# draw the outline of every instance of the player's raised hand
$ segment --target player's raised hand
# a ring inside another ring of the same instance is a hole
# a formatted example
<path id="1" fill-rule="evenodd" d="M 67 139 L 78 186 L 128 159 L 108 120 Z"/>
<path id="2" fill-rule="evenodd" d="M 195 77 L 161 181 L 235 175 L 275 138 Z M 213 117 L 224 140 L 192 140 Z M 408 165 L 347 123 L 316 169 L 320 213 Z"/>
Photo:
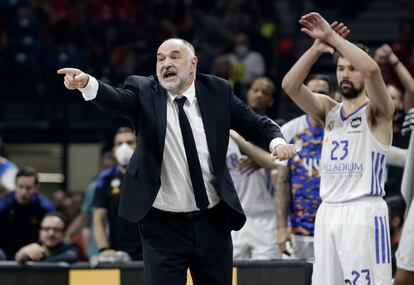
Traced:
<path id="1" fill-rule="evenodd" d="M 350 33 L 350 31 L 347 26 L 343 23 L 339 23 L 335 20 L 330 26 L 337 34 L 344 38 L 346 38 Z M 332 46 L 318 39 L 315 40 L 315 46 L 316 44 L 318 50 L 323 53 L 328 53 L 332 54 L 336 51 L 335 50 Z"/>
<path id="2" fill-rule="evenodd" d="M 89 75 L 78 69 L 74 68 L 62 68 L 57 71 L 58 74 L 65 75 L 64 78 L 64 84 L 67 89 L 72 90 L 80 88 L 84 88 L 87 84 L 89 80 Z"/>
<path id="3" fill-rule="evenodd" d="M 299 22 L 302 26 L 301 31 L 305 33 L 314 39 L 318 39 L 323 42 L 327 42 L 329 37 L 331 37 L 335 32 L 330 25 L 320 14 L 315 12 L 311 12 L 302 16 Z"/>
<path id="4" fill-rule="evenodd" d="M 384 44 L 378 48 L 375 52 L 374 54 L 374 58 L 377 63 L 381 64 L 389 62 L 391 55 L 393 55 L 393 52 L 390 46 L 386 44 Z M 395 60 L 398 61 L 398 58 Z"/>

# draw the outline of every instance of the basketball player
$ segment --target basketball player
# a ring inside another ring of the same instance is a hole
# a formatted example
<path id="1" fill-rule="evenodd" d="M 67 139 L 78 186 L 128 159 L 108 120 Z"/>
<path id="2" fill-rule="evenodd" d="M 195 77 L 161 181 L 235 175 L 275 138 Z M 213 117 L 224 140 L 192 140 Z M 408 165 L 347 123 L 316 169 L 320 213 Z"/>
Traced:
<path id="1" fill-rule="evenodd" d="M 313 240 L 315 219 L 317 210 L 321 202 L 319 192 L 320 181 L 319 168 L 323 137 L 323 124 L 317 119 L 305 114 L 294 119 L 284 124 L 281 129 L 286 141 L 297 146 L 298 151 L 295 157 L 291 158 L 285 164 L 277 163 L 276 186 L 276 198 L 277 228 L 278 244 L 281 252 L 288 252 L 286 242 L 292 242 L 293 255 L 291 257 L 310 260 L 314 258 Z M 333 77 L 323 74 L 311 74 L 307 80 L 306 85 L 313 93 L 324 94 L 334 98 L 335 92 L 335 85 Z M 291 232 L 288 228 L 288 215 L 291 226 Z"/>
<path id="2" fill-rule="evenodd" d="M 353 284 L 374 284 L 391 285 L 391 261 L 387 204 L 383 199 L 384 191 L 385 157 L 391 142 L 394 106 L 391 98 L 388 94 L 377 63 L 367 53 L 367 49 L 353 44 L 341 37 L 349 31 L 345 25 L 334 23 L 331 27 L 321 15 L 313 12 L 303 16 L 298 22 L 303 26 L 301 30 L 315 40 L 313 45 L 302 56 L 285 76 L 282 83 L 282 87 L 298 106 L 310 115 L 319 118 L 324 124 L 324 138 L 320 165 L 321 177 L 320 194 L 323 201 L 317 212 L 315 230 L 315 261 L 312 279 L 312 285 Z M 312 92 L 303 83 L 312 66 L 323 52 L 333 53 L 336 49 L 336 74 L 343 100 L 341 104 L 326 96 Z"/>

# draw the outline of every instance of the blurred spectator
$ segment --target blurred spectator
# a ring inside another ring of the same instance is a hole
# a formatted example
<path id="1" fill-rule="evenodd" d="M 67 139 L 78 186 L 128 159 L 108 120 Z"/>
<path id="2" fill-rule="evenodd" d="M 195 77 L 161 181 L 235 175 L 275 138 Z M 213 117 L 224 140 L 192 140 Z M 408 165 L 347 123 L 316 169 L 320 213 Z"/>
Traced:
<path id="1" fill-rule="evenodd" d="M 64 234 L 67 224 L 63 215 L 58 212 L 53 212 L 45 215 L 42 220 L 39 232 L 39 241 L 37 242 L 26 245 L 17 252 L 15 256 L 16 261 L 20 262 L 27 261 L 61 262 L 66 262 L 70 263 L 78 261 L 78 252 L 77 247 L 64 242 Z"/>
<path id="2" fill-rule="evenodd" d="M 275 168 L 275 165 L 268 153 L 258 147 L 251 144 L 234 131 L 231 131 L 227 156 L 227 164 L 242 206 L 247 217 L 246 223 L 241 230 L 232 232 L 233 246 L 233 259 L 258 259 L 267 260 L 280 258 L 281 255 L 277 245 L 276 216 L 275 204 L 273 196 L 274 192 L 271 176 L 270 169 Z M 272 81 L 265 77 L 261 77 L 254 80 L 247 94 L 247 98 L 248 106 L 254 110 L 257 114 L 264 115 L 274 102 L 273 95 L 275 87 Z"/>
<path id="3" fill-rule="evenodd" d="M 76 217 L 80 212 L 81 203 L 80 205 L 78 201 L 77 203 L 74 198 L 76 194 L 70 194 L 65 197 L 63 201 L 62 207 L 60 210 L 69 223 L 71 223 Z"/>
<path id="4" fill-rule="evenodd" d="M 83 229 L 84 229 L 83 235 L 86 236 L 86 253 L 89 258 L 98 253 L 98 250 L 93 232 L 93 198 L 95 193 L 96 185 L 96 178 L 88 185 L 86 189 L 84 198 L 80 213 L 69 226 L 66 232 L 66 240 L 70 240 Z M 104 171 L 106 169 L 114 167 L 117 163 L 111 152 L 103 153 L 101 164 L 101 171 Z"/>
<path id="5" fill-rule="evenodd" d="M 222 21 L 215 15 L 207 13 L 203 10 L 195 7 L 193 14 L 194 16 L 194 30 L 192 40 L 194 47 L 197 51 L 199 61 L 198 72 L 209 72 L 212 68 L 215 56 L 222 54 L 225 50 L 227 44 L 228 32 Z"/>
<path id="6" fill-rule="evenodd" d="M 2 139 L 0 136 L 0 196 L 4 193 L 11 191 L 15 189 L 15 180 L 18 169 L 16 165 L 12 162 L 4 157 L 3 158 L 4 153 L 2 141 Z"/>
<path id="7" fill-rule="evenodd" d="M 38 174 L 36 170 L 32 168 L 21 168 L 16 176 L 16 191 L 7 194 L 0 199 L 0 246 L 5 252 L 8 259 L 13 259 L 16 252 L 23 246 L 29 243 L 35 242 L 38 238 L 38 233 L 40 226 L 40 222 L 44 215 L 49 212 L 55 209 L 49 200 L 48 200 L 39 193 Z"/>
<path id="8" fill-rule="evenodd" d="M 54 192 L 52 196 L 52 202 L 54 206 L 57 211 L 62 212 L 63 206 L 64 201 L 66 197 L 66 192 L 63 190 L 59 189 L 55 191 Z"/>
<path id="9" fill-rule="evenodd" d="M 255 79 L 265 74 L 265 65 L 263 56 L 259 53 L 250 49 L 250 45 L 248 36 L 243 33 L 237 33 L 234 38 L 234 51 L 228 55 L 232 66 L 231 77 L 234 80 L 246 86 L 250 85 L 253 81 Z"/>
<path id="10" fill-rule="evenodd" d="M 392 145 L 397 147 L 404 148 L 408 148 L 409 136 L 402 136 L 401 131 L 405 115 L 405 107 L 404 100 L 414 101 L 414 80 L 410 73 L 391 48 L 388 44 L 384 44 L 375 51 L 374 58 L 381 66 L 382 70 L 387 67 L 392 69 L 397 77 L 399 82 L 403 88 L 404 94 L 396 86 L 389 84 L 387 85 L 387 89 L 394 102 L 395 110 L 393 121 L 393 136 Z M 396 195 L 400 193 L 401 182 L 402 178 L 403 169 L 398 167 L 388 166 L 387 180 L 385 186 L 385 188 L 387 195 Z"/>
<path id="11" fill-rule="evenodd" d="M 391 44 L 392 49 L 395 53 L 407 67 L 411 74 L 414 74 L 414 56 L 413 52 L 414 44 L 414 24 L 413 20 L 408 18 L 409 19 L 404 19 L 400 21 L 399 26 L 399 31 L 398 40 Z"/>
<path id="12" fill-rule="evenodd" d="M 94 232 L 99 251 L 103 255 L 111 256 L 116 255 L 116 251 L 123 251 L 129 254 L 133 260 L 142 260 L 142 251 L 141 238 L 137 224 L 126 220 L 122 218 L 118 215 L 118 211 L 122 184 L 128 163 L 136 146 L 136 136 L 134 131 L 128 127 L 122 127 L 117 130 L 114 139 L 113 153 L 118 163 L 117 165 L 100 173 L 96 183 L 96 188 L 93 202 L 94 210 L 93 218 L 94 226 Z M 108 222 L 108 227 L 105 226 Z"/>

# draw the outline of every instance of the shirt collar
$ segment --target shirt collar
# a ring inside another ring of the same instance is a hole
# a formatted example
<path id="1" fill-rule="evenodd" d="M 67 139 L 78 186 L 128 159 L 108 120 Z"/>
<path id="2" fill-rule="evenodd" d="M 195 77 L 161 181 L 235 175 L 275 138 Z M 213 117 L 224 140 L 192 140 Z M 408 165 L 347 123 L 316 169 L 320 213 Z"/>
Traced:
<path id="1" fill-rule="evenodd" d="M 184 96 L 187 98 L 187 102 L 191 105 L 193 102 L 195 98 L 195 81 L 193 81 L 189 88 L 182 94 L 177 96 L 173 95 L 169 92 L 167 91 L 168 96 L 168 100 L 171 102 L 173 102 L 175 98 L 180 98 Z"/>

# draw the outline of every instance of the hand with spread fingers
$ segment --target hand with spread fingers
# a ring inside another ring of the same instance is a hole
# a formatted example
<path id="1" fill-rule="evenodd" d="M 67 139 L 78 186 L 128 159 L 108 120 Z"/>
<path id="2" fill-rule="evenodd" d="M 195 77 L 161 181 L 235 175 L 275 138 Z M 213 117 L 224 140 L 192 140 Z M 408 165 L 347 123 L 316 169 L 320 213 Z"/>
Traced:
<path id="1" fill-rule="evenodd" d="M 343 23 L 339 23 L 335 20 L 330 26 L 337 34 L 344 38 L 346 38 L 350 33 L 350 31 L 347 26 Z M 318 39 L 316 39 L 314 43 L 314 44 L 320 52 L 334 54 L 335 50 L 332 46 Z"/>
<path id="2" fill-rule="evenodd" d="M 302 16 L 299 22 L 302 26 L 301 31 L 305 33 L 309 36 L 314 39 L 318 39 L 323 42 L 329 42 L 329 38 L 335 35 L 337 32 L 319 13 L 313 12 Z M 342 27 L 338 29 L 341 30 Z"/>
<path id="3" fill-rule="evenodd" d="M 64 84 L 66 88 L 70 90 L 74 90 L 80 88 L 85 88 L 89 80 L 89 75 L 78 69 L 74 68 L 62 68 L 57 71 L 58 75 L 59 74 L 65 75 L 64 80 Z"/>
<path id="4" fill-rule="evenodd" d="M 272 153 L 273 159 L 284 160 L 294 157 L 297 151 L 295 145 L 291 144 L 278 144 L 274 149 Z"/>

